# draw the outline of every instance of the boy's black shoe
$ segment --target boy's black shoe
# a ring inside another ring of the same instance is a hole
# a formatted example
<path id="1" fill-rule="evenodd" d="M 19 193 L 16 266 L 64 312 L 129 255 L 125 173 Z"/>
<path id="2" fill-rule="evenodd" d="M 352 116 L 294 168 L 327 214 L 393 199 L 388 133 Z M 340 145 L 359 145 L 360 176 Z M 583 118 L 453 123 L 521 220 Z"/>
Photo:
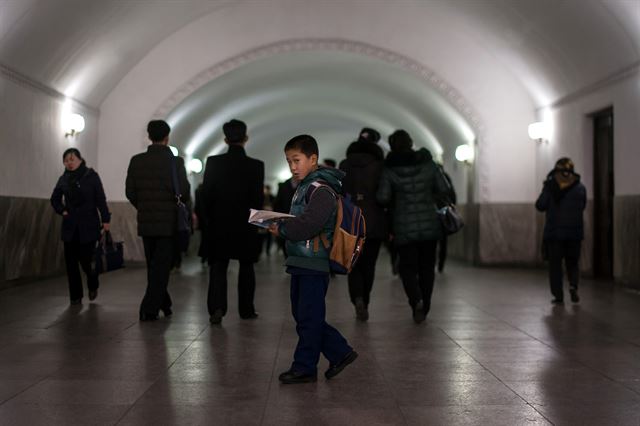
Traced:
<path id="1" fill-rule="evenodd" d="M 150 321 L 155 321 L 158 319 L 158 315 L 156 313 L 155 315 L 151 314 L 143 313 L 141 311 L 139 318 L 139 319 L 141 322 Z"/>
<path id="2" fill-rule="evenodd" d="M 211 324 L 220 324 L 224 315 L 222 310 L 218 309 L 214 311 L 213 315 L 211 315 L 209 320 Z"/>
<path id="3" fill-rule="evenodd" d="M 554 305 L 563 305 L 564 303 L 563 299 L 555 297 L 551 302 Z"/>
<path id="4" fill-rule="evenodd" d="M 89 300 L 92 301 L 96 299 L 97 297 L 98 292 L 97 289 L 95 290 L 89 291 Z"/>
<path id="5" fill-rule="evenodd" d="M 578 303 L 580 299 L 579 298 L 578 294 L 577 289 L 571 289 L 570 291 L 571 301 L 574 303 Z"/>
<path id="6" fill-rule="evenodd" d="M 317 374 L 308 374 L 291 370 L 287 370 L 289 371 L 284 372 L 279 375 L 279 379 L 281 383 L 286 384 L 311 383 L 317 381 Z"/>
<path id="7" fill-rule="evenodd" d="M 326 379 L 330 379 L 334 377 L 340 373 L 345 367 L 351 363 L 358 357 L 358 353 L 353 350 L 347 354 L 338 364 L 329 367 L 325 374 Z"/>

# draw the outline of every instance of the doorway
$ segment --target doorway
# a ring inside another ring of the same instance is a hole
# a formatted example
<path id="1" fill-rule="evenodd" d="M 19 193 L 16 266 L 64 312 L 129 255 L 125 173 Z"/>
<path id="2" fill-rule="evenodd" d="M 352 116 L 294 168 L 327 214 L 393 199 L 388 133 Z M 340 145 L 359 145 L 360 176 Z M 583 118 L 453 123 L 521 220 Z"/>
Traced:
<path id="1" fill-rule="evenodd" d="M 593 256 L 594 277 L 604 279 L 613 279 L 613 213 L 614 191 L 614 150 L 613 146 L 614 140 L 614 127 L 613 107 L 592 114 L 594 129 L 594 169 L 593 181 L 594 193 L 594 251 Z"/>

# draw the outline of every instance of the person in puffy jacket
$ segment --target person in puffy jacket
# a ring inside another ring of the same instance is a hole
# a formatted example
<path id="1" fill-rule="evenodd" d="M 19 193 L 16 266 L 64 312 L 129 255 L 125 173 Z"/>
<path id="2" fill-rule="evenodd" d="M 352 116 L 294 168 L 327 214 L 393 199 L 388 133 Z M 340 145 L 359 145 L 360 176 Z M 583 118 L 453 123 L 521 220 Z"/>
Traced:
<path id="1" fill-rule="evenodd" d="M 563 272 L 562 267 L 563 259 L 566 266 L 570 287 L 571 302 L 578 303 L 579 261 L 582 241 L 584 237 L 583 214 L 587 202 L 586 189 L 580 181 L 580 176 L 574 170 L 574 163 L 568 158 L 564 157 L 558 160 L 553 170 L 549 172 L 544 182 L 542 191 L 535 205 L 537 210 L 545 213 L 545 223 L 543 237 L 543 245 L 546 256 L 549 261 L 549 279 L 551 292 L 554 297 L 552 304 L 563 304 Z"/>
<path id="2" fill-rule="evenodd" d="M 63 218 L 61 239 L 64 243 L 64 251 L 66 268 L 68 279 L 70 300 L 72 305 L 80 304 L 83 297 L 83 288 L 79 264 L 86 274 L 90 300 L 94 300 L 97 296 L 99 284 L 98 276 L 91 266 L 97 243 L 100 237 L 100 229 L 109 230 L 110 214 L 102 184 L 99 175 L 92 169 L 87 166 L 78 149 L 70 148 L 63 153 L 63 163 L 66 170 L 58 180 L 50 199 L 53 209 Z"/>
<path id="3" fill-rule="evenodd" d="M 389 137 L 391 150 L 386 159 L 377 194 L 377 201 L 389 207 L 392 217 L 391 221 L 393 240 L 399 254 L 399 271 L 408 300 L 413 312 L 413 319 L 418 324 L 425 320 L 430 308 L 435 273 L 436 247 L 443 234 L 437 211 L 437 204 L 442 203 L 448 191 L 448 186 L 439 167 L 433 160 L 429 151 L 424 148 L 416 151 L 412 149 L 413 141 L 405 130 L 398 130 Z"/>

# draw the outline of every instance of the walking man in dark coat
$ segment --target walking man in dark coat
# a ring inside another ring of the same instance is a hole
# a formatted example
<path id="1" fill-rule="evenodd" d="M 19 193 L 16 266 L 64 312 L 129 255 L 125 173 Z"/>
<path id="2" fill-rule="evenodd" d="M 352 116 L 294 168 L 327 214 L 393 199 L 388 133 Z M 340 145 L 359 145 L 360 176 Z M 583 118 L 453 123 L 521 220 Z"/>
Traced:
<path id="1" fill-rule="evenodd" d="M 546 216 L 544 229 L 543 242 L 549 262 L 549 277 L 551 292 L 554 297 L 551 303 L 560 304 L 564 303 L 563 290 L 563 259 L 566 266 L 570 287 L 571 301 L 575 303 L 579 301 L 578 291 L 579 273 L 579 261 L 581 249 L 581 243 L 584 237 L 583 214 L 587 202 L 586 189 L 580 181 L 580 175 L 575 173 L 573 162 L 568 158 L 561 158 L 556 163 L 555 167 L 547 176 L 541 193 L 536 203 L 537 210 L 545 212 Z"/>
<path id="2" fill-rule="evenodd" d="M 367 224 L 367 238 L 361 256 L 348 277 L 349 292 L 351 301 L 355 307 L 357 320 L 367 321 L 369 316 L 368 307 L 375 276 L 375 268 L 381 244 L 388 237 L 387 222 L 384 209 L 375 199 L 384 165 L 384 155 L 382 150 L 377 144 L 381 136 L 375 129 L 363 128 L 360 133 L 358 140 L 350 144 L 347 150 L 347 158 L 340 163 L 340 169 L 347 173 L 342 182 L 343 190 L 352 197 L 354 203 L 362 209 Z"/>
<path id="3" fill-rule="evenodd" d="M 207 221 L 207 230 L 210 270 L 210 277 L 207 303 L 211 324 L 219 324 L 227 311 L 227 271 L 230 259 L 239 260 L 238 295 L 239 316 L 244 319 L 253 319 L 258 317 L 254 307 L 255 275 L 253 265 L 257 260 L 259 253 L 261 240 L 257 232 L 257 227 L 248 224 L 249 212 L 251 208 L 260 210 L 263 205 L 264 162 L 246 156 L 244 147 L 248 140 L 246 123 L 234 119 L 224 124 L 223 131 L 229 148 L 226 154 L 208 157 L 204 175 L 202 193 Z"/>
<path id="4" fill-rule="evenodd" d="M 147 131 L 152 144 L 148 147 L 147 152 L 136 155 L 130 161 L 126 179 L 126 196 L 137 210 L 138 233 L 143 239 L 147 268 L 148 285 L 140 307 L 140 321 L 156 320 L 161 309 L 166 317 L 172 314 L 171 306 L 172 302 L 167 289 L 170 271 L 173 263 L 175 236 L 177 224 L 177 202 L 172 179 L 172 160 L 175 163 L 182 201 L 188 203 L 190 195 L 190 187 L 186 174 L 183 157 L 174 157 L 168 145 L 170 128 L 166 121 L 154 120 L 148 123 Z"/>

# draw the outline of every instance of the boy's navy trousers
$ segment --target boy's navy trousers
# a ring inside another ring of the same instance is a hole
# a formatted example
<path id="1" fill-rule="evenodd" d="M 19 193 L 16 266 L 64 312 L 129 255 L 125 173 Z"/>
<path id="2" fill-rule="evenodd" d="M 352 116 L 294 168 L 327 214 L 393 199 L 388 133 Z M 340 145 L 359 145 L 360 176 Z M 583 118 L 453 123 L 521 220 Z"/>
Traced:
<path id="1" fill-rule="evenodd" d="M 318 361 L 321 353 L 327 358 L 331 365 L 337 364 L 348 354 L 352 351 L 345 338 L 334 328 L 325 322 L 325 297 L 329 282 L 329 274 L 312 271 L 308 274 L 299 274 L 299 269 L 291 275 L 291 297 L 292 313 L 296 323 L 296 329 L 299 339 L 294 355 L 294 361 L 292 365 L 292 370 L 308 374 L 316 374 Z"/>

